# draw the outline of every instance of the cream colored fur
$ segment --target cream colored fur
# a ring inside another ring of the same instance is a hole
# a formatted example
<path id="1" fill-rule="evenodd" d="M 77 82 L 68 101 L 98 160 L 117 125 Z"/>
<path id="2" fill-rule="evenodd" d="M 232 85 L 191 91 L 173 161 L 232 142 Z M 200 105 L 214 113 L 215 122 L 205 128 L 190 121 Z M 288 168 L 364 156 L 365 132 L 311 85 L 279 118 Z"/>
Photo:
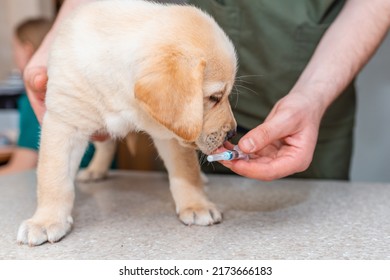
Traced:
<path id="1" fill-rule="evenodd" d="M 98 132 L 108 133 L 114 138 L 124 137 L 131 131 L 144 131 L 151 135 L 169 173 L 170 187 L 180 220 L 186 224 L 209 225 L 222 221 L 221 213 L 205 196 L 195 149 L 208 154 L 223 144 L 228 132 L 235 129 L 236 124 L 227 98 L 232 88 L 236 70 L 236 58 L 233 45 L 213 19 L 196 8 L 188 6 L 168 5 L 129 0 L 125 1 L 100 1 L 83 6 L 64 22 L 53 45 L 50 55 L 48 72 L 49 78 L 46 100 L 47 111 L 43 120 L 38 169 L 38 207 L 32 218 L 23 222 L 19 229 L 17 239 L 20 244 L 38 245 L 47 241 L 57 242 L 70 231 L 73 220 L 71 216 L 74 198 L 74 181 L 80 161 L 91 135 Z M 114 143 L 107 142 L 90 165 L 93 172 L 106 172 Z"/>

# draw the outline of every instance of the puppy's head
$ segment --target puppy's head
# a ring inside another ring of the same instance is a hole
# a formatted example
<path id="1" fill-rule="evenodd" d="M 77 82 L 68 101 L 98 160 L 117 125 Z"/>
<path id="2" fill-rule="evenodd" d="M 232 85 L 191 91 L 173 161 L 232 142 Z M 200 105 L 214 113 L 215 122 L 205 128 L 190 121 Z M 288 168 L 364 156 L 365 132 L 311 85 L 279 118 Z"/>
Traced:
<path id="1" fill-rule="evenodd" d="M 140 72 L 135 84 L 135 97 L 153 119 L 174 133 L 182 144 L 199 148 L 202 152 L 209 154 L 223 144 L 236 128 L 236 123 L 232 113 L 228 98 L 234 83 L 237 65 L 235 51 L 231 42 L 213 19 L 193 7 L 177 7 L 172 9 L 169 20 L 174 19 L 165 34 L 164 27 L 159 31 L 165 35 L 154 39 L 150 47 L 152 53 L 147 54 L 141 63 Z"/>

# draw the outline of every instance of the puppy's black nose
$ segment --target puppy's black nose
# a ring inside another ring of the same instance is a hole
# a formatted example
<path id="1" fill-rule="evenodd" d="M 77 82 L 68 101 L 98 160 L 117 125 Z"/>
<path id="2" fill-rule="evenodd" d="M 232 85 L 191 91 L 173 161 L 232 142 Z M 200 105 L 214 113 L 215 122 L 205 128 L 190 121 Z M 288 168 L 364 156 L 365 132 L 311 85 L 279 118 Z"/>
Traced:
<path id="1" fill-rule="evenodd" d="M 227 141 L 234 137 L 237 133 L 236 129 L 231 129 L 233 130 L 228 131 L 226 136 L 225 141 Z"/>

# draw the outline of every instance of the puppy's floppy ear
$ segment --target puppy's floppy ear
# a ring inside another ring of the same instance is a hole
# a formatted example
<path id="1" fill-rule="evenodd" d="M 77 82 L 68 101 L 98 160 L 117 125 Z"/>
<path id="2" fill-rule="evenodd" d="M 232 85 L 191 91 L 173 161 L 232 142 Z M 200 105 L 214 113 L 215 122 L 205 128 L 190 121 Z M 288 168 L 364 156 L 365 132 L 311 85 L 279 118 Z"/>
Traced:
<path id="1" fill-rule="evenodd" d="M 135 84 L 135 97 L 152 117 L 158 122 L 186 141 L 193 142 L 198 138 L 201 132 L 203 124 L 203 90 L 202 90 L 204 71 L 206 63 L 204 59 L 187 56 L 175 47 L 163 49 L 161 54 L 145 60 L 140 75 Z"/>

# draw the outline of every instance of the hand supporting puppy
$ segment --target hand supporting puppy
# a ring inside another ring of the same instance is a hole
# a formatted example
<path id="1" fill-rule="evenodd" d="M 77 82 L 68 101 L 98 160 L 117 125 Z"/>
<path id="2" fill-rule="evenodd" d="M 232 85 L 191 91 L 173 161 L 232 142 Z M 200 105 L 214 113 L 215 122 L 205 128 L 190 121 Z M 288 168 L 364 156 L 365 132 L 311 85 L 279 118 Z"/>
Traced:
<path id="1" fill-rule="evenodd" d="M 29 100 L 39 122 L 41 124 L 46 108 L 44 103 L 46 92 L 46 87 L 48 79 L 47 70 L 48 54 L 58 28 L 62 21 L 77 7 L 82 4 L 94 1 L 95 0 L 66 0 L 64 3 L 57 17 L 53 26 L 50 31 L 46 36 L 44 40 L 29 62 L 24 71 L 23 76 Z"/>
<path id="2" fill-rule="evenodd" d="M 46 93 L 46 88 L 48 80 L 46 64 L 48 60 L 41 57 L 45 56 L 45 52 L 42 52 L 41 55 L 35 56 L 31 59 L 24 73 L 24 79 L 27 93 L 32 107 L 38 119 L 39 123 L 42 123 L 43 117 L 46 111 L 46 107 L 44 102 Z M 105 141 L 110 138 L 108 134 L 96 134 L 91 137 L 91 141 L 98 141 L 100 142 Z"/>
<path id="3" fill-rule="evenodd" d="M 46 87 L 48 79 L 46 65 L 46 60 L 43 64 L 39 62 L 40 59 L 36 57 L 33 57 L 26 68 L 24 72 L 24 80 L 26 89 L 31 105 L 38 120 L 41 124 L 46 109 L 44 101 L 46 93 Z"/>

